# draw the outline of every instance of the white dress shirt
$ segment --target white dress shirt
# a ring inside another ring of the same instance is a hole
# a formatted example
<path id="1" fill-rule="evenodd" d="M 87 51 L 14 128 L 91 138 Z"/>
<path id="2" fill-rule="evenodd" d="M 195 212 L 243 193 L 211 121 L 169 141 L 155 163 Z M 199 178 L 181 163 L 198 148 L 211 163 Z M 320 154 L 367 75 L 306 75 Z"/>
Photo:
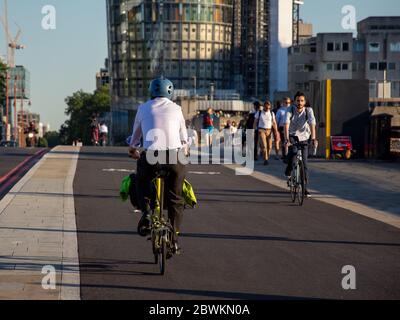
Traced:
<path id="1" fill-rule="evenodd" d="M 267 111 L 262 110 L 261 113 L 259 111 L 255 116 L 255 120 L 257 124 L 258 119 L 260 119 L 258 124 L 258 128 L 256 129 L 271 129 L 273 125 L 273 121 L 275 120 L 275 114 L 271 111 Z"/>
<path id="2" fill-rule="evenodd" d="M 167 98 L 155 98 L 157 99 L 150 100 L 139 106 L 134 125 L 132 137 L 130 141 L 130 146 L 136 148 L 141 145 L 141 138 L 143 138 L 143 148 L 147 150 L 171 150 L 183 148 L 181 147 L 188 142 L 188 135 L 181 107 Z"/>

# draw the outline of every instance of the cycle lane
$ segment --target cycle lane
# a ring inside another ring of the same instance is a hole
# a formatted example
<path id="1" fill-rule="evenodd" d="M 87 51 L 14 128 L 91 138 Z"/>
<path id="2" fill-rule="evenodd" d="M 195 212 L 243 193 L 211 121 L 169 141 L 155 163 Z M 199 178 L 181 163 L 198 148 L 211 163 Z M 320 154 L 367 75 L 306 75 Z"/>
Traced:
<path id="1" fill-rule="evenodd" d="M 399 229 L 320 201 L 310 200 L 302 207 L 293 206 L 286 191 L 249 176 L 235 176 L 234 171 L 218 165 L 190 165 L 188 177 L 193 184 L 199 199 L 199 208 L 185 212 L 182 240 L 183 254 L 168 261 L 166 277 L 158 277 L 158 268 L 153 262 L 150 243 L 136 234 L 136 227 L 139 217 L 133 214 L 128 204 L 120 202 L 118 198 L 119 181 L 136 166 L 126 155 L 126 149 L 107 149 L 84 148 L 81 152 L 74 184 L 74 192 L 77 220 L 82 299 L 287 299 L 308 298 L 347 299 L 351 298 L 368 299 L 399 298 L 400 238 Z M 354 266 L 357 274 L 357 290 L 346 291 L 342 287 L 342 268 L 348 265 Z"/>

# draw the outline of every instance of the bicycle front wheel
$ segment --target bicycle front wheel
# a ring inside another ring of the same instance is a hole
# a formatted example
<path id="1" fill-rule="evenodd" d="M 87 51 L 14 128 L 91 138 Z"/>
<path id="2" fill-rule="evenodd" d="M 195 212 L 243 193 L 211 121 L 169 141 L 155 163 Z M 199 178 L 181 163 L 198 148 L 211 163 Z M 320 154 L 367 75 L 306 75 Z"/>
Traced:
<path id="1" fill-rule="evenodd" d="M 298 168 L 297 168 L 293 170 L 290 180 L 289 185 L 290 187 L 291 199 L 293 203 L 296 201 L 297 195 L 297 174 Z"/>
<path id="2" fill-rule="evenodd" d="M 301 161 L 299 164 L 299 179 L 297 197 L 298 203 L 301 207 L 303 205 L 305 196 L 305 176 L 304 163 Z"/>

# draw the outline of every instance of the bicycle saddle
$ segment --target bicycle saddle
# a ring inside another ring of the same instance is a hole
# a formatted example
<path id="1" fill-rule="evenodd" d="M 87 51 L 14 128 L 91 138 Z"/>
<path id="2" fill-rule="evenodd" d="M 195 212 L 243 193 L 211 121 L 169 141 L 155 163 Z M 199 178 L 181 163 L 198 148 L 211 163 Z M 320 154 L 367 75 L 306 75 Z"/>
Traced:
<path id="1" fill-rule="evenodd" d="M 163 169 L 160 169 L 156 171 L 156 177 L 159 178 L 164 178 L 168 176 L 169 172 L 167 170 Z"/>

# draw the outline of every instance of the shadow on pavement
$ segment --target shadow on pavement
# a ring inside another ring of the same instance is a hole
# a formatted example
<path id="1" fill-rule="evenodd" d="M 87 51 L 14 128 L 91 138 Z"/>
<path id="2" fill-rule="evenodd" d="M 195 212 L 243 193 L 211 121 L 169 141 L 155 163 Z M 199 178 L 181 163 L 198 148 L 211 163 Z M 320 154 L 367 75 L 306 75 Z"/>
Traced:
<path id="1" fill-rule="evenodd" d="M 113 289 L 134 290 L 145 291 L 149 292 L 174 294 L 205 297 L 209 298 L 224 299 L 249 300 L 320 300 L 320 299 L 301 297 L 282 296 L 276 295 L 268 295 L 251 293 L 239 292 L 217 291 L 199 290 L 179 289 L 156 288 L 133 286 L 111 285 L 103 285 L 81 284 L 81 288 Z M 64 286 L 76 287 L 78 285 L 70 284 L 64 284 Z"/>

